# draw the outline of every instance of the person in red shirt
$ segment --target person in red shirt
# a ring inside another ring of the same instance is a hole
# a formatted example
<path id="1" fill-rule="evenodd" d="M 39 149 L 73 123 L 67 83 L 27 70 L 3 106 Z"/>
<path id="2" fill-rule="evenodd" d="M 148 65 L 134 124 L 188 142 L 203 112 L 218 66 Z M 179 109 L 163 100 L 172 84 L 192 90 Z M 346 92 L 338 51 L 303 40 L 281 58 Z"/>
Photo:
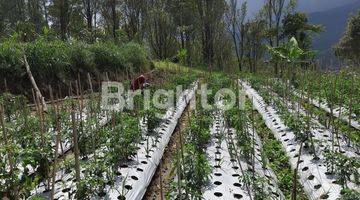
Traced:
<path id="1" fill-rule="evenodd" d="M 148 86 L 149 86 L 149 82 L 148 84 L 146 77 L 144 75 L 140 75 L 140 76 L 133 80 L 131 83 L 130 89 L 133 91 L 140 90 L 138 89 L 142 90 Z"/>

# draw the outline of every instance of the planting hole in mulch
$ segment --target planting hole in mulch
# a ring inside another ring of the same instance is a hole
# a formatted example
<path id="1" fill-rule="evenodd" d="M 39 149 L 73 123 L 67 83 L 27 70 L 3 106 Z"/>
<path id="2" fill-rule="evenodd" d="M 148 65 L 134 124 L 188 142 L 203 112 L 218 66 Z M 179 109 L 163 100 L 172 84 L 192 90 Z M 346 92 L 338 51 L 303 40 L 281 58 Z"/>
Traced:
<path id="1" fill-rule="evenodd" d="M 219 181 L 215 181 L 214 184 L 217 185 L 221 185 L 223 183 Z"/>
<path id="2" fill-rule="evenodd" d="M 224 195 L 223 194 L 219 192 L 215 192 L 214 194 L 216 197 L 220 197 Z"/>
<path id="3" fill-rule="evenodd" d="M 236 166 L 235 166 L 231 167 L 236 170 L 240 168 Z"/>
<path id="4" fill-rule="evenodd" d="M 148 164 L 147 161 L 141 161 L 142 164 Z"/>
<path id="5" fill-rule="evenodd" d="M 234 198 L 237 199 L 241 199 L 243 196 L 240 194 L 234 194 Z"/>
<path id="6" fill-rule="evenodd" d="M 306 171 L 310 168 L 306 167 L 305 167 L 301 170 L 304 171 Z"/>
<path id="7" fill-rule="evenodd" d="M 61 191 L 64 193 L 66 193 L 70 191 L 72 189 L 70 188 L 66 188 Z"/>
<path id="8" fill-rule="evenodd" d="M 312 180 L 316 177 L 314 175 L 310 175 L 308 178 L 308 180 Z"/>
<path id="9" fill-rule="evenodd" d="M 133 180 L 137 180 L 139 179 L 135 176 L 131 176 L 131 177 Z"/>
<path id="10" fill-rule="evenodd" d="M 216 173 L 213 175 L 218 176 L 222 176 L 222 174 L 220 173 Z"/>
<path id="11" fill-rule="evenodd" d="M 233 174 L 232 176 L 235 177 L 239 177 L 241 175 L 237 174 Z"/>
<path id="12" fill-rule="evenodd" d="M 274 192 L 271 193 L 277 197 L 281 196 L 278 194 L 279 193 Z"/>
<path id="13" fill-rule="evenodd" d="M 320 159 L 321 158 L 317 156 L 312 159 L 314 161 L 319 161 Z"/>
<path id="14" fill-rule="evenodd" d="M 324 174 L 329 176 L 333 174 L 330 172 L 324 172 L 326 173 Z"/>
<path id="15" fill-rule="evenodd" d="M 317 189 L 321 188 L 321 184 L 317 184 L 319 185 L 315 185 L 314 188 Z"/>
<path id="16" fill-rule="evenodd" d="M 137 171 L 143 172 L 143 169 L 139 168 L 137 168 Z"/>
<path id="17" fill-rule="evenodd" d="M 236 187 L 240 187 L 243 186 L 239 183 L 234 183 L 233 185 Z"/>
<path id="18" fill-rule="evenodd" d="M 320 199 L 328 199 L 329 197 L 329 195 L 328 194 L 324 194 L 320 196 Z"/>
<path id="19" fill-rule="evenodd" d="M 99 192 L 99 197 L 105 197 L 106 196 L 106 192 L 101 192 L 100 194 Z"/>
<path id="20" fill-rule="evenodd" d="M 132 186 L 128 185 L 125 185 L 125 189 L 130 190 L 132 189 Z"/>

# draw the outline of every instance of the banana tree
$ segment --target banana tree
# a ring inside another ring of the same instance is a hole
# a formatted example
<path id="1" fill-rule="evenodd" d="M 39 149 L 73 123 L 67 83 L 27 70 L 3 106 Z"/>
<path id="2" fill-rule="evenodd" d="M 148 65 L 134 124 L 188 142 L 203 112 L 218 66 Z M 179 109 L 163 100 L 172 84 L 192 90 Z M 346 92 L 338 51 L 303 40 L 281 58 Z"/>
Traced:
<path id="1" fill-rule="evenodd" d="M 292 72 L 291 82 L 294 84 L 295 83 L 296 69 L 297 64 L 307 59 L 312 59 L 316 56 L 314 51 L 304 50 L 300 48 L 298 43 L 296 39 L 293 37 L 288 42 L 278 46 L 279 47 L 272 47 L 268 46 L 269 51 L 271 56 L 271 60 L 275 62 L 282 62 L 289 63 L 291 67 L 290 69 Z"/>

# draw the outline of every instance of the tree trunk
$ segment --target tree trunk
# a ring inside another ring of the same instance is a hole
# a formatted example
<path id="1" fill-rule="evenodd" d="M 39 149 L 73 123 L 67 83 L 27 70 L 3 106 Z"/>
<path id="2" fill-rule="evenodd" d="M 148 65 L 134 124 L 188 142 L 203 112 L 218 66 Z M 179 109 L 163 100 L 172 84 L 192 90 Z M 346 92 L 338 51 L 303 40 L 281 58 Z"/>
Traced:
<path id="1" fill-rule="evenodd" d="M 111 8 L 112 20 L 113 25 L 112 26 L 112 30 L 114 39 L 117 39 L 117 35 L 116 32 L 119 28 L 118 17 L 117 18 L 116 5 L 117 5 L 116 0 L 111 0 L 110 4 Z"/>
<path id="2" fill-rule="evenodd" d="M 42 0 L 42 3 L 44 15 L 45 19 L 46 27 L 49 28 L 49 19 L 47 5 L 46 4 L 47 0 Z"/>
<path id="3" fill-rule="evenodd" d="M 85 0 L 83 1 L 84 5 L 83 4 L 85 11 L 85 16 L 87 23 L 87 27 L 90 32 L 92 31 L 92 27 L 93 13 L 91 5 L 91 1 L 93 0 Z"/>
<path id="4" fill-rule="evenodd" d="M 60 14 L 60 35 L 62 40 L 67 40 L 67 36 L 68 20 L 69 4 L 68 0 L 60 0 L 60 6 L 59 4 Z"/>

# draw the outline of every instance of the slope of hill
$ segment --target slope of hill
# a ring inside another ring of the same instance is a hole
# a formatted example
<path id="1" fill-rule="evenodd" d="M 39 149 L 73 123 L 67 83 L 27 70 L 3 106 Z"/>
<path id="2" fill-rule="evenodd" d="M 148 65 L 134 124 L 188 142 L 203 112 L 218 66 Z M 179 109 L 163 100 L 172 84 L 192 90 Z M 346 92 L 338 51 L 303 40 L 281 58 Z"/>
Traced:
<path id="1" fill-rule="evenodd" d="M 309 13 L 326 11 L 332 9 L 344 6 L 358 1 L 360 0 L 298 0 L 297 4 L 297 8 L 296 10 L 303 12 Z M 237 0 L 240 6 L 243 2 L 247 1 L 248 7 L 248 17 L 251 18 L 257 13 L 267 0 Z"/>
<path id="2" fill-rule="evenodd" d="M 351 4 L 356 2 L 360 0 L 298 0 L 297 6 L 297 10 L 304 12 L 308 12 L 309 13 L 326 11 L 332 9 L 337 8 L 350 4 Z"/>
<path id="3" fill-rule="evenodd" d="M 357 1 L 348 5 L 332 9 L 326 11 L 311 13 L 309 16 L 310 23 L 315 24 L 321 24 L 325 27 L 325 31 L 319 35 L 314 37 L 313 46 L 315 49 L 319 51 L 320 55 L 326 57 L 331 56 L 332 52 L 332 46 L 336 44 L 339 40 L 343 34 L 346 28 L 347 24 L 347 20 L 351 13 L 357 12 L 360 8 L 360 0 Z"/>

